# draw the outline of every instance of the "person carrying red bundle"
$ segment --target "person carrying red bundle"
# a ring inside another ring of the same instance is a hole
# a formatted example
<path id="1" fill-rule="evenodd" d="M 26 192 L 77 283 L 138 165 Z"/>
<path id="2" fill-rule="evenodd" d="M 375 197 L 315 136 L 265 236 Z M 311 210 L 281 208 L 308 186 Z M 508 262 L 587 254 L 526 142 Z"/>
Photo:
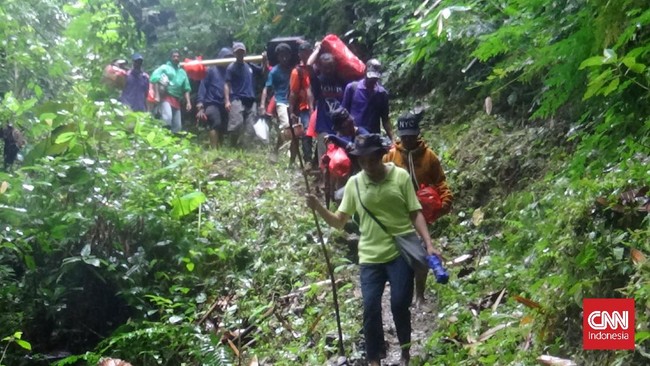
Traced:
<path id="1" fill-rule="evenodd" d="M 179 66 L 180 60 L 180 53 L 175 50 L 170 53 L 170 60 L 156 69 L 152 74 L 150 79 L 151 83 L 158 84 L 158 92 L 155 97 L 156 102 L 160 104 L 161 114 L 166 126 L 170 128 L 172 132 L 176 133 L 180 132 L 182 128 L 181 115 L 181 99 L 184 99 L 186 111 L 190 111 L 192 107 L 190 99 L 190 95 L 191 87 L 185 70 Z"/>
<path id="2" fill-rule="evenodd" d="M 132 55 L 133 64 L 133 68 L 126 73 L 125 84 L 120 97 L 120 101 L 129 107 L 134 111 L 138 111 L 143 112 L 147 110 L 146 101 L 149 89 L 149 75 L 142 70 L 143 58 L 141 54 L 137 53 Z"/>
<path id="3" fill-rule="evenodd" d="M 397 133 L 401 140 L 382 158 L 385 163 L 392 162 L 397 166 L 406 169 L 409 173 L 414 186 L 419 196 L 422 189 L 432 187 L 439 197 L 441 206 L 438 210 L 429 206 L 433 211 L 433 216 L 428 219 L 427 223 L 431 223 L 441 216 L 450 212 L 453 199 L 453 195 L 447 183 L 445 174 L 442 168 L 438 156 L 426 145 L 425 141 L 421 138 L 419 124 L 423 117 L 423 109 L 414 113 L 410 112 L 399 117 L 397 125 L 398 129 Z M 416 273 L 416 304 L 421 304 L 424 300 L 424 291 L 426 280 L 426 272 L 424 273 Z M 423 209 L 423 214 L 427 209 L 427 203 L 420 199 Z"/>

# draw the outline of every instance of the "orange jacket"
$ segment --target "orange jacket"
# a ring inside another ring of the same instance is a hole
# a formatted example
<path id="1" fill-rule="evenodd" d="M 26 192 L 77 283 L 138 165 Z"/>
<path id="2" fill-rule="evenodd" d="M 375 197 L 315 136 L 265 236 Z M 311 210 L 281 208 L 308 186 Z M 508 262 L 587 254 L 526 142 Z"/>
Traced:
<path id="1" fill-rule="evenodd" d="M 438 157 L 426 144 L 422 139 L 419 139 L 417 148 L 413 150 L 407 151 L 400 142 L 385 155 L 383 159 L 384 162 L 392 162 L 396 165 L 405 169 L 411 173 L 409 161 L 409 157 L 411 157 L 417 182 L 421 185 L 422 184 L 433 186 L 438 190 L 442 203 L 442 214 L 449 213 L 453 199 L 453 195 L 447 184 L 445 174 L 442 168 Z"/>

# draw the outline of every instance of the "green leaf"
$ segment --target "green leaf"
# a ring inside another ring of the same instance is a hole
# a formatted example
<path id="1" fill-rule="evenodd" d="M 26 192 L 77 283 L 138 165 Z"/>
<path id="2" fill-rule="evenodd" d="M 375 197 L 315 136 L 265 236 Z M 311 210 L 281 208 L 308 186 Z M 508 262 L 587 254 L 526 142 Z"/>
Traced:
<path id="1" fill-rule="evenodd" d="M 580 64 L 579 69 L 581 70 L 587 67 L 599 66 L 603 65 L 603 60 L 605 59 L 601 56 L 595 56 L 589 58 L 585 60 Z"/>
<path id="2" fill-rule="evenodd" d="M 172 201 L 172 209 L 171 214 L 173 218 L 179 218 L 187 215 L 198 208 L 207 198 L 203 192 L 196 191 L 176 199 Z"/>
<path id="3" fill-rule="evenodd" d="M 82 258 L 83 262 L 85 262 L 85 263 L 98 268 L 100 267 L 101 263 L 100 259 L 99 259 L 95 257 L 89 257 L 87 258 Z"/>
<path id="4" fill-rule="evenodd" d="M 30 343 L 24 340 L 20 339 L 16 339 L 15 342 L 21 347 L 27 350 L 31 351 L 32 349 L 32 347 Z"/>
<path id="5" fill-rule="evenodd" d="M 607 81 L 608 82 L 613 72 L 611 68 L 604 71 L 594 78 L 592 78 L 584 95 L 582 100 L 586 100 L 590 98 L 595 95 L 601 94 L 601 90 Z"/>
<path id="6" fill-rule="evenodd" d="M 43 94 L 42 88 L 39 85 L 35 84 L 34 84 L 33 88 L 34 92 L 39 99 Z"/>
<path id="7" fill-rule="evenodd" d="M 55 113 L 51 113 L 47 112 L 48 113 L 44 113 L 39 116 L 39 120 L 46 122 L 51 124 L 52 122 L 57 116 Z"/>
<path id="8" fill-rule="evenodd" d="M 620 83 L 620 78 L 616 77 L 610 83 L 602 92 L 602 94 L 606 96 L 610 94 L 615 91 L 618 87 Z"/>
<path id="9" fill-rule="evenodd" d="M 192 262 L 190 262 L 186 264 L 186 267 L 189 272 L 192 272 L 194 270 L 195 266 L 196 265 Z"/>
<path id="10" fill-rule="evenodd" d="M 146 137 L 146 141 L 150 144 L 152 144 L 154 140 L 156 135 L 155 131 L 151 131 Z"/>
<path id="11" fill-rule="evenodd" d="M 25 255 L 24 258 L 25 265 L 26 265 L 28 269 L 33 270 L 37 269 L 36 268 L 36 265 L 33 256 L 29 255 Z"/>
<path id="12" fill-rule="evenodd" d="M 65 132 L 59 135 L 58 135 L 55 141 L 56 144 L 62 144 L 67 142 L 75 138 L 76 134 L 75 132 Z"/>
<path id="13" fill-rule="evenodd" d="M 635 342 L 637 343 L 641 343 L 649 339 L 650 339 L 650 331 L 643 331 L 641 332 L 637 332 L 635 336 Z"/>

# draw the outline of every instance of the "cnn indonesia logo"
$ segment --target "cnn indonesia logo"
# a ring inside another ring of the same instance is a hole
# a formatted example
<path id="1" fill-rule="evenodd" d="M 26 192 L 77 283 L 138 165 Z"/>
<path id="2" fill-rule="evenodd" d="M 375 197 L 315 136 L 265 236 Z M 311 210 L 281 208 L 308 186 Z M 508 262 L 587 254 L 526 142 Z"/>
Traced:
<path id="1" fill-rule="evenodd" d="M 587 350 L 633 350 L 635 346 L 634 336 L 635 322 L 635 308 L 634 299 L 583 299 L 583 348 Z"/>

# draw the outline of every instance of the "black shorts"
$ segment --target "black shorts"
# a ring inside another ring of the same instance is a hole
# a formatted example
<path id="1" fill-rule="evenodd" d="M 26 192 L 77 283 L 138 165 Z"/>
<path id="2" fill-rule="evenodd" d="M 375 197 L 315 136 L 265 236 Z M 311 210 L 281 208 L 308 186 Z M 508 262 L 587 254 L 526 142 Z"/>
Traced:
<path id="1" fill-rule="evenodd" d="M 208 105 L 205 111 L 208 120 L 207 123 L 208 128 L 212 130 L 225 131 L 227 127 L 228 123 L 228 113 L 223 105 Z"/>

